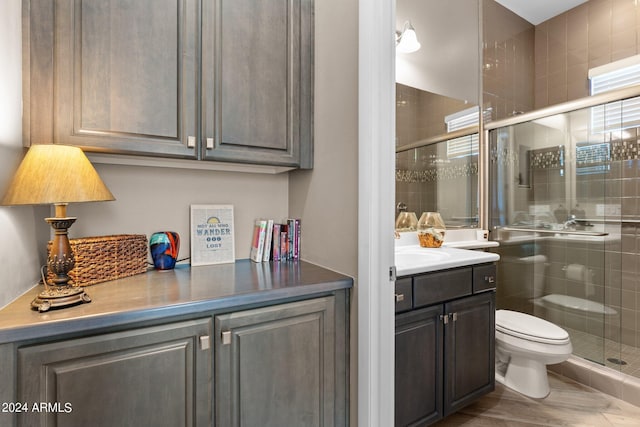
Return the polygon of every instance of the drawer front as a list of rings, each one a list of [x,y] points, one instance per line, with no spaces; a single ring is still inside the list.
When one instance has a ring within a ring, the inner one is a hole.
[[[411,276],[406,278],[398,279],[395,283],[395,311],[396,313],[409,310],[412,308],[413,304],[412,279]]]
[[[476,293],[488,290],[492,290],[496,288],[496,267],[493,263],[489,265],[474,266],[473,271],[473,293]]]
[[[472,267],[451,270],[426,274],[414,277],[414,306],[415,308],[432,304],[465,296],[472,294]]]

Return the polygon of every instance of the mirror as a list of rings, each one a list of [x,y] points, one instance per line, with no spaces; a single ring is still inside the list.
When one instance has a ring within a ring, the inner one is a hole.
[[[405,205],[408,212],[416,212],[418,216],[425,211],[439,212],[448,228],[457,228],[478,227],[478,133],[473,134],[411,149],[396,152],[396,206]]]
[[[472,9],[468,0],[396,0],[396,26],[399,31],[408,20],[415,30],[421,48],[414,53],[396,53],[396,204],[406,204],[406,210],[418,214],[428,211],[439,211],[447,227],[475,227],[478,223],[478,132],[480,71],[478,50],[479,42],[479,5]],[[446,120],[457,120],[468,119],[453,130],[447,127]]]
[[[447,134],[446,117],[454,117],[462,111],[474,110],[467,103],[400,84],[396,85],[396,206],[406,206],[407,212],[415,212],[418,216],[423,212],[429,211],[440,212],[446,226],[451,228],[478,227],[478,135],[476,127],[469,127]]]

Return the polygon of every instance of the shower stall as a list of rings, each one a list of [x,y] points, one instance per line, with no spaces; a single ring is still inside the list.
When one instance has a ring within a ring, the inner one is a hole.
[[[486,149],[485,154],[487,205],[485,209],[492,238],[501,244],[494,251],[501,255],[497,307],[525,312],[555,323],[569,332],[576,356],[640,378],[640,159],[640,90],[635,88],[587,98],[485,124]]]

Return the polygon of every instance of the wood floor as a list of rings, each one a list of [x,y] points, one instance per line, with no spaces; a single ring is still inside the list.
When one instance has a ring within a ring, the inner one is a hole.
[[[553,426],[611,427],[609,426],[636,427],[640,426],[640,408],[550,372],[549,377],[551,392],[546,399],[530,399],[497,383],[496,390],[473,404],[435,424],[436,427],[465,426],[516,427]]]

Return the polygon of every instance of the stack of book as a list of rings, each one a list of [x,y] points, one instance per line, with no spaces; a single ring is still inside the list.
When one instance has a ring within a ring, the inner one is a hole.
[[[301,224],[300,219],[286,219],[281,223],[277,223],[270,219],[259,219],[255,221],[250,257],[251,260],[257,262],[294,260],[299,258],[300,254],[300,244]]]

